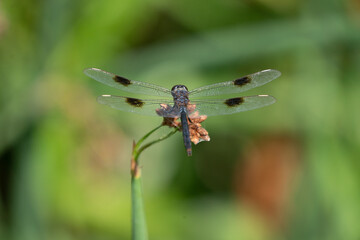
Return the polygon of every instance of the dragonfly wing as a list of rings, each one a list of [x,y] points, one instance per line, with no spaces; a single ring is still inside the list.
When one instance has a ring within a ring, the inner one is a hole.
[[[191,114],[189,114],[190,117],[194,117],[204,115],[208,116],[223,115],[231,114],[255,109],[267,106],[275,103],[276,99],[269,95],[258,95],[254,96],[240,97],[235,98],[225,99],[203,100],[195,100],[191,101],[191,105],[194,109]]]
[[[149,95],[167,97],[171,97],[171,90],[155,85],[148,83],[141,82],[130,80],[112,73],[111,73],[95,68],[84,69],[84,73],[88,76],[102,83],[107,85],[121,90],[127,92],[142,94]]]
[[[265,70],[245,76],[236,80],[218,83],[206,86],[195,89],[189,92],[189,96],[194,97],[199,97],[219,95],[238,93],[263,85],[279,77],[281,74],[278,70],[269,69]]]
[[[128,112],[131,112],[144,115],[153,116],[170,117],[174,117],[170,110],[172,110],[171,104],[173,104],[172,100],[162,99],[152,99],[146,100],[142,99],[125,97],[121,96],[107,95],[103,95],[98,97],[98,102],[109,106],[116,109]]]

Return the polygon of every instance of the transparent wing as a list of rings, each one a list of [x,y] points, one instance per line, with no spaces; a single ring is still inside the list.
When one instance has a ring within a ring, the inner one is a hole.
[[[164,99],[152,99],[146,100],[142,99],[125,97],[121,96],[107,95],[102,95],[97,98],[98,102],[109,106],[116,109],[128,112],[131,112],[144,115],[153,116],[158,116],[173,117],[169,112],[171,104],[173,104],[172,100]]]
[[[238,93],[260,86],[265,84],[279,77],[282,74],[276,70],[269,69],[265,70],[255,73],[251,74],[235,80],[210,85],[198,88],[189,92],[190,97],[199,97],[219,95]]]
[[[202,115],[210,116],[231,114],[239,112],[246,111],[263,107],[267,106],[271,104],[275,103],[276,99],[269,95],[258,95],[254,96],[240,97],[235,98],[225,99],[203,100],[195,100],[191,101],[191,105],[189,105],[188,109],[195,108],[189,115],[190,117],[194,117]]]
[[[88,76],[102,83],[115,88],[128,92],[148,95],[168,97],[171,97],[171,90],[155,85],[148,83],[141,82],[130,80],[112,73],[111,73],[95,68],[84,69],[84,73]]]

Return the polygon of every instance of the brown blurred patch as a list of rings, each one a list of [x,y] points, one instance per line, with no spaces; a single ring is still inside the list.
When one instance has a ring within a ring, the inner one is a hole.
[[[255,141],[246,154],[244,161],[238,164],[235,182],[236,186],[236,190],[239,200],[253,208],[262,215],[269,226],[275,230],[281,229],[284,225],[286,221],[287,212],[295,181],[300,165],[300,148],[299,143],[294,137],[287,135],[270,135],[259,138]]]
[[[359,27],[360,23],[360,1],[358,0],[348,0],[350,1],[345,1],[346,6],[346,10],[348,13],[348,15],[352,21],[352,23],[353,23]]]
[[[8,20],[6,17],[3,13],[3,8],[1,2],[0,3],[0,37],[2,37],[5,31],[8,30],[9,25]]]

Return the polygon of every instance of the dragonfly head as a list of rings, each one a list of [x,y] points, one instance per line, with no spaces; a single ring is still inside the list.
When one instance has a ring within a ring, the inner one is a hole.
[[[186,96],[188,95],[188,90],[186,86],[182,85],[176,85],[171,89],[171,93],[173,97]]]

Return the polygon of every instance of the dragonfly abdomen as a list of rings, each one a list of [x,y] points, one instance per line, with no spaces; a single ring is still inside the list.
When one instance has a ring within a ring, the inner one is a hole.
[[[181,111],[181,121],[182,127],[183,139],[184,143],[188,156],[191,156],[192,154],[191,142],[190,137],[189,127],[187,119],[187,115],[186,111]]]

